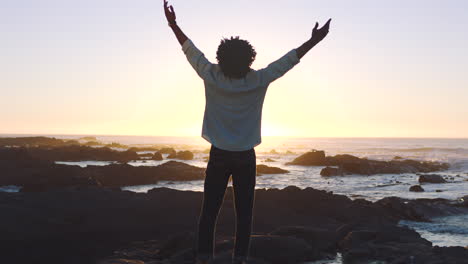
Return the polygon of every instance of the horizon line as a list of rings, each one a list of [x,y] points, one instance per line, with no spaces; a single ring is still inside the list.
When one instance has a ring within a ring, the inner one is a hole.
[[[104,137],[160,137],[185,138],[203,138],[199,135],[187,136],[159,135],[134,135],[112,134],[71,134],[67,133],[61,134],[55,133],[51,134],[37,133],[0,133],[0,137],[17,136],[27,137],[38,136],[50,137],[59,136],[80,136],[87,137],[85,136]],[[330,139],[451,139],[468,140],[468,137],[409,137],[387,136],[336,136],[332,137],[322,136],[297,136],[292,135],[288,136],[262,136],[262,138],[303,138]]]

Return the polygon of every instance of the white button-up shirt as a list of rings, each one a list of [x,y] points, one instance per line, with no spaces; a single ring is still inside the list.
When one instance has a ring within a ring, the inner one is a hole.
[[[296,65],[299,61],[296,50],[292,50],[280,59],[272,63],[265,68],[257,71],[252,69],[243,79],[232,79],[225,76],[218,65],[210,63],[199,49],[195,46],[191,40],[184,41],[182,48],[189,62],[198,74],[204,80],[206,102],[203,122],[202,137],[216,147],[222,149],[232,151],[242,151],[251,149],[261,143],[261,121],[263,104],[267,89],[270,83],[282,76]]]

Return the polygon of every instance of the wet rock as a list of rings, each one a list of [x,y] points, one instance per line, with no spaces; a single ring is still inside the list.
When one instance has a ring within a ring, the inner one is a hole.
[[[465,196],[459,199],[461,203],[461,206],[468,207],[468,195]]]
[[[187,160],[192,160],[194,158],[194,154],[190,151],[180,151],[176,153],[175,157],[176,159]]]
[[[326,165],[325,152],[323,151],[318,151],[314,151],[308,152],[296,158],[291,162],[287,163],[287,165],[293,165],[312,166],[324,166]]]
[[[172,148],[162,148],[158,151],[162,154],[169,154],[171,157],[171,155],[175,156],[176,155],[176,151]]]
[[[394,160],[388,161],[370,160],[366,158],[361,158],[346,154],[331,156],[325,156],[324,151],[312,151],[304,154],[298,157],[291,162],[286,164],[291,165],[316,166],[336,166],[341,168],[344,174],[372,175],[377,174],[398,174],[405,173],[430,172],[444,170],[448,169],[449,167],[448,163],[431,162],[411,160]]]
[[[103,146],[103,144],[97,141],[88,141],[88,142],[81,144],[84,146],[89,146],[94,147],[99,146]]]
[[[446,183],[446,181],[442,176],[434,174],[428,174],[424,175],[420,175],[418,181],[421,183]]]
[[[142,154],[138,154],[140,158],[152,158],[153,156],[153,154],[151,153],[144,153]]]
[[[107,147],[98,147],[100,148],[84,146],[73,145],[71,146],[43,147],[36,147],[24,148],[24,151],[28,152],[31,157],[35,159],[41,160],[54,161],[86,161],[90,160],[99,161],[116,161],[120,162],[125,163],[132,160],[138,160],[139,156],[136,152],[132,151],[119,151],[113,150]]]
[[[154,160],[159,161],[163,160],[163,157],[161,153],[160,152],[156,152],[152,155],[151,159]]]
[[[127,150],[129,150],[137,152],[141,152],[148,151],[152,152],[155,151],[159,151],[159,148],[155,146],[146,146],[142,147],[132,147]]]
[[[24,187],[23,191],[43,191],[62,187],[83,186],[90,186],[89,179],[93,179],[106,187],[114,187],[149,184],[154,184],[162,180],[187,181],[204,179],[204,175],[205,169],[189,165],[181,162],[171,161],[155,167],[151,166],[142,166],[136,167],[125,164],[113,164],[105,166],[88,166],[84,168],[77,166],[59,165],[47,160],[41,160],[33,157],[27,149],[16,148],[14,149],[0,149],[0,186],[14,185]]]
[[[280,168],[267,166],[267,165],[260,164],[258,165],[257,166],[257,173],[258,175],[267,174],[282,174],[289,173],[289,171]]]
[[[116,142],[113,142],[109,144],[104,145],[106,146],[105,147],[112,148],[123,149],[127,149],[127,151],[129,147],[126,145]]]
[[[321,170],[320,175],[325,177],[334,176],[343,176],[343,172],[341,168],[328,167],[328,166]]]
[[[414,192],[424,192],[424,189],[419,185],[414,185],[410,187],[409,190],[409,191]]]

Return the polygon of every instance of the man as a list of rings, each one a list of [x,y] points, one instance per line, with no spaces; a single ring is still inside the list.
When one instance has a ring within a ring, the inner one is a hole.
[[[223,201],[229,178],[232,174],[235,200],[236,220],[236,229],[235,246],[233,254],[233,263],[238,264],[246,263],[249,247],[252,222],[252,213],[254,201],[254,192],[256,180],[256,159],[254,147],[261,143],[261,117],[264,98],[269,84],[283,75],[297,64],[302,57],[328,34],[331,18],[322,28],[318,29],[318,22],[314,27],[311,38],[298,48],[292,50],[278,60],[272,63],[265,68],[257,71],[250,68],[256,56],[256,52],[248,41],[242,40],[238,37],[222,40],[217,52],[217,64],[211,64],[182,31],[177,24],[174,9],[164,0],[164,10],[168,22],[183,50],[189,62],[204,82],[206,102],[203,124],[202,137],[212,144],[205,179],[203,205],[199,221],[196,251],[197,263],[208,263],[213,258],[215,225],[219,211]]]

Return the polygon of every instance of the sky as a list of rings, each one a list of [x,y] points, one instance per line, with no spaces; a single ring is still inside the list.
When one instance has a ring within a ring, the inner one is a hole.
[[[308,0],[284,1],[249,0],[227,1],[214,0],[196,1],[172,0],[178,23],[187,36],[204,52],[209,60],[214,63],[216,50],[222,37],[239,36],[250,41],[258,54],[252,68],[261,69],[307,40],[316,21],[323,23],[329,18],[333,19],[328,37],[305,56],[298,65],[283,77],[270,85],[263,109],[262,134],[266,136],[328,137],[468,137],[468,15],[468,2],[463,0],[434,1],[430,0],[359,1],[337,0],[322,1]],[[2,0],[0,6],[0,133],[195,136],[200,136],[205,102],[203,83],[189,65],[165,19],[161,0]]]

